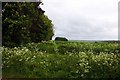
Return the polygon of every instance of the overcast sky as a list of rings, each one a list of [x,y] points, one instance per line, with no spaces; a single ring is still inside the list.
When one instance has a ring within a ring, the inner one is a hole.
[[[42,7],[42,9],[46,11],[45,14],[51,19],[53,24],[54,24],[54,30],[55,34],[53,38],[58,36],[63,37],[65,37],[69,39],[70,40],[118,40],[118,1],[120,0],[43,0],[44,5],[40,6]]]

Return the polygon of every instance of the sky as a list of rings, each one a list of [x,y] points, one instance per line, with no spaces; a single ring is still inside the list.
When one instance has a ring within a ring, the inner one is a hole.
[[[48,18],[52,20],[54,31],[54,35],[53,39],[56,37],[65,37],[70,40],[118,40],[118,4],[119,0],[43,0],[44,5],[41,5],[41,7],[45,12],[45,13],[48,17]]]

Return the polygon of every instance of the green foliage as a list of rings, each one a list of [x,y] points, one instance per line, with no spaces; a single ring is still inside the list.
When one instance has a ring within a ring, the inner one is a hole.
[[[69,40],[63,37],[57,37],[56,36],[55,41],[67,41]]]
[[[16,46],[20,46],[21,44],[25,44],[31,42],[40,42],[46,40],[44,41],[50,40],[51,40],[51,39],[53,35],[53,25],[51,19],[50,21],[46,15],[44,15],[44,11],[40,8],[39,9],[37,8],[39,3],[38,2],[34,3],[26,2],[28,3],[24,2],[3,2],[2,9],[3,10],[2,15],[3,29],[2,27],[3,31],[2,30],[3,34],[3,45],[6,46],[12,47]]]
[[[120,55],[118,51],[118,44],[114,43],[98,42],[97,43],[91,42],[55,42],[53,41],[45,42],[46,41],[39,43],[31,43],[24,45],[20,47],[8,48],[3,47],[2,49],[3,73],[3,77],[20,78],[119,78],[120,70]],[[59,47],[64,46],[65,46],[64,53],[61,54],[62,48]],[[78,48],[80,47],[81,49]]]

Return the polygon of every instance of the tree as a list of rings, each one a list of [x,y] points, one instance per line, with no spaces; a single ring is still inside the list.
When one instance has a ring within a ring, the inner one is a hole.
[[[3,46],[13,47],[16,46],[21,46],[19,45],[31,42],[40,42],[45,40],[46,41],[52,39],[53,34],[54,36],[53,29],[53,25],[51,19],[50,21],[46,15],[44,15],[45,10],[44,12],[41,8],[38,8],[38,7],[40,3],[41,2],[3,2],[2,5],[2,27],[3,25],[2,31],[3,39],[2,37]]]
[[[68,41],[68,39],[64,37],[57,37],[56,36],[55,41]]]

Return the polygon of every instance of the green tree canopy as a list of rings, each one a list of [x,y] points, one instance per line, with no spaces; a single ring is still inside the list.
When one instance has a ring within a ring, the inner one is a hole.
[[[45,15],[44,14],[45,10],[44,12],[41,8],[38,8],[38,7],[40,3],[41,2],[3,2],[2,5],[2,27],[3,25],[2,32],[3,37],[2,40],[3,46],[7,46],[11,47],[15,46],[19,46],[19,45],[31,42],[39,42],[44,41],[51,40],[53,35],[54,35],[53,30],[53,25],[51,20]]]

